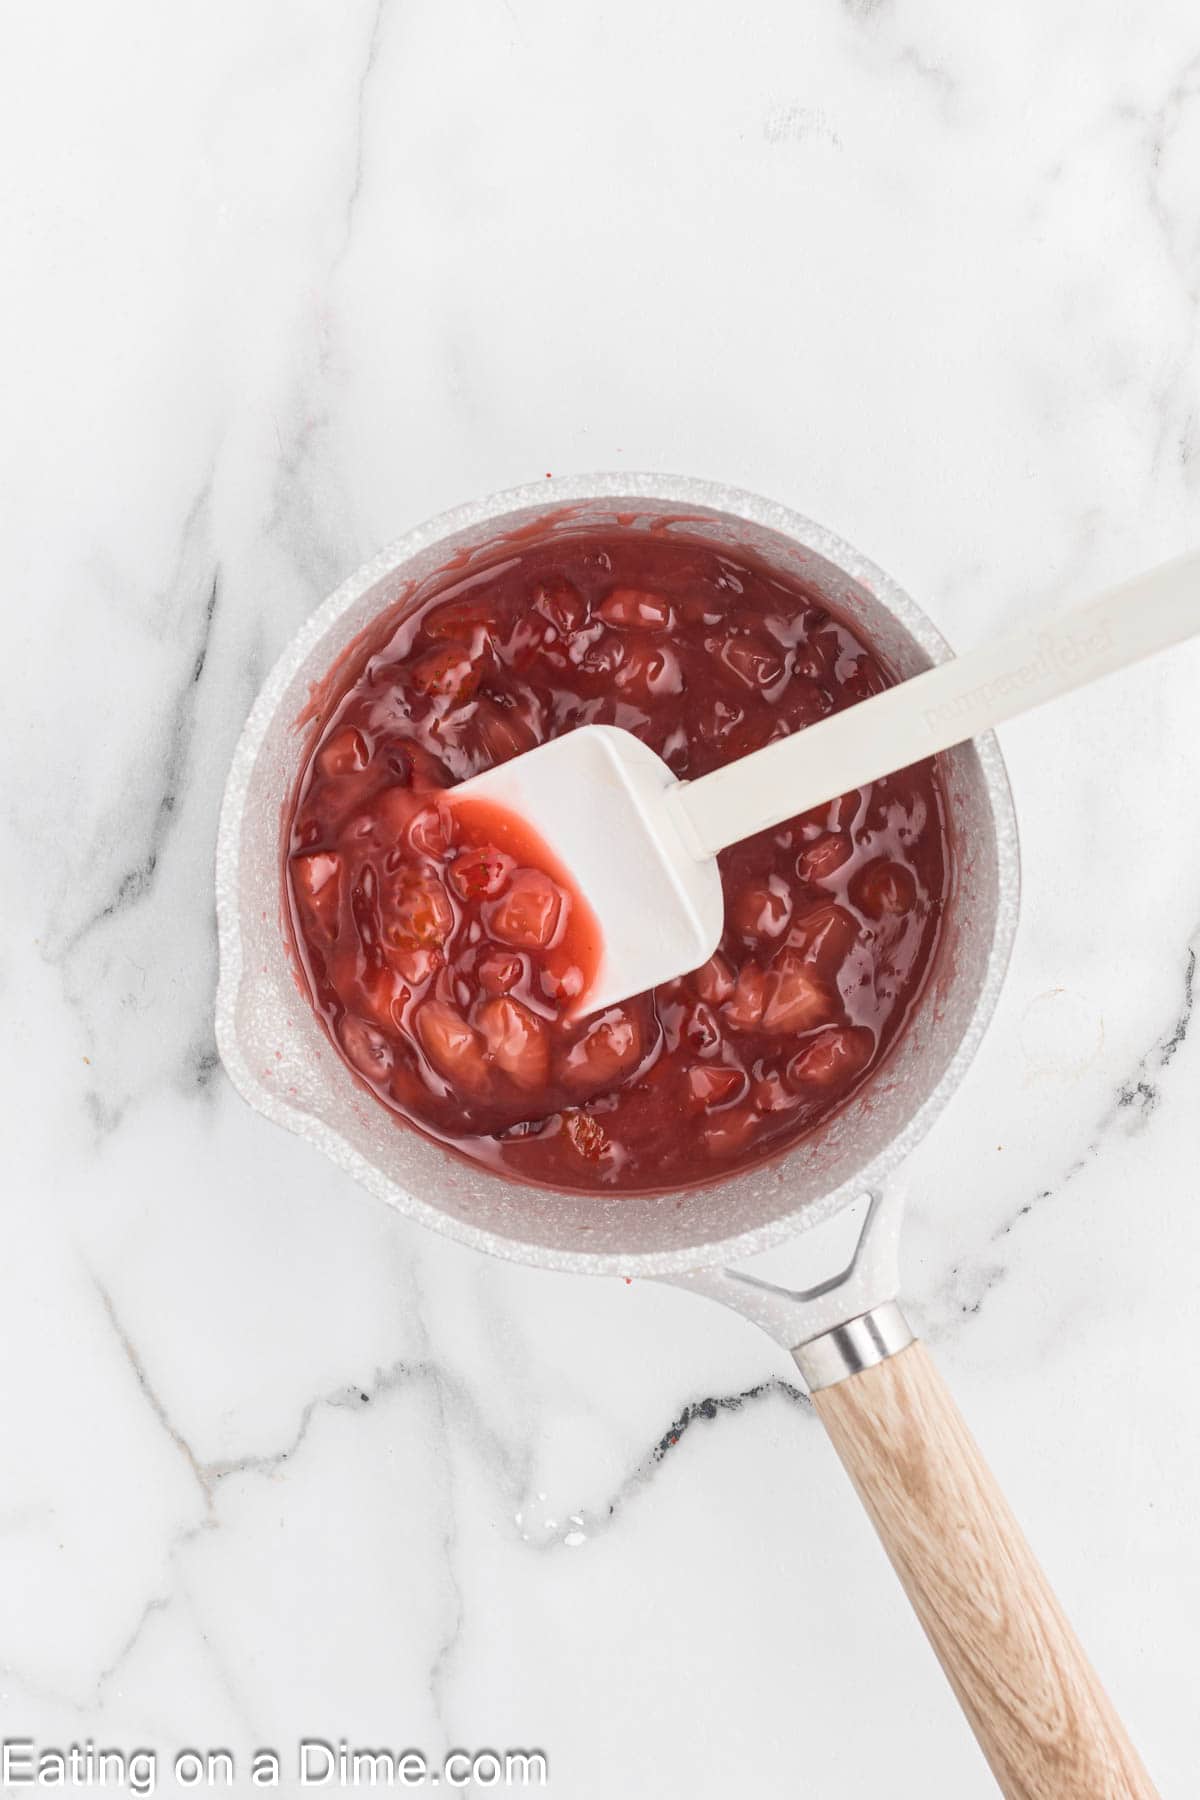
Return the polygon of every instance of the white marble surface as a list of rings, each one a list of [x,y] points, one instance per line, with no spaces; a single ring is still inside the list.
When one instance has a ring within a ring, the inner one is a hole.
[[[404,1225],[238,1101],[214,1061],[211,860],[220,785],[249,701],[276,651],[335,580],[405,526],[461,498],[556,471],[653,467],[712,475],[775,495],[831,525],[897,574],[958,644],[1200,541],[1200,21],[1188,0],[1094,9],[1045,0],[980,11],[937,0],[771,0],[738,13],[712,0],[367,0],[61,4],[6,11],[0,111],[3,643],[3,1170],[0,1732],[39,1742],[292,1748],[305,1735],[441,1750],[448,1744],[544,1747],[562,1800],[988,1796],[991,1781],[777,1347],[730,1314],[678,1292],[503,1267]],[[1022,927],[1001,1011],[967,1084],[914,1161],[905,1278],[915,1311],[1167,1797],[1194,1795],[1200,1758],[1200,1434],[1194,1380],[1200,1258],[1192,975],[1200,925],[1198,649],[1188,649],[1005,731],[1027,865]]]

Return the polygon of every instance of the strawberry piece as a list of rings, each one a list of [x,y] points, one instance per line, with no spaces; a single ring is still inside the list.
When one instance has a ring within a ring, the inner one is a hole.
[[[356,925],[368,946],[378,942],[379,936],[380,892],[379,872],[374,860],[367,858],[354,863],[352,871],[354,878],[350,891],[352,909]]]
[[[573,959],[569,951],[563,946],[552,946],[543,957],[539,980],[543,993],[550,999],[560,1004],[576,998],[582,993],[585,979],[583,970]]]
[[[831,978],[858,940],[858,926],[854,918],[844,907],[829,901],[810,909],[795,920],[786,940],[787,948],[799,951],[804,958]]]
[[[568,637],[586,625],[588,618],[587,604],[580,592],[570,583],[562,579],[551,579],[537,583],[532,590],[531,599],[535,610],[550,623],[561,637]]]
[[[380,760],[397,778],[397,785],[416,794],[431,790],[445,789],[450,780],[450,776],[443,763],[425,747],[415,741],[391,739],[381,753]]]
[[[754,1104],[761,1114],[766,1115],[790,1109],[798,1105],[797,1096],[786,1087],[780,1073],[773,1069],[767,1069],[754,1081],[752,1091]]]
[[[465,901],[494,897],[501,892],[514,865],[513,859],[491,845],[468,848],[455,857],[448,870],[449,883],[457,895]]]
[[[765,1000],[762,1015],[762,1030],[775,1035],[800,1033],[830,1022],[836,1015],[836,1009],[829,993],[812,968],[797,952],[785,949],[767,974]]]
[[[500,647],[501,664],[519,674],[525,674],[537,664],[550,658],[552,652],[561,659],[561,652],[555,648],[557,633],[537,613],[529,612],[519,616],[513,628]]]
[[[864,1027],[842,1027],[823,1031],[791,1059],[787,1067],[787,1079],[794,1087],[826,1089],[847,1086],[866,1066],[875,1051],[874,1033]]]
[[[453,932],[455,924],[454,908],[440,880],[435,875],[404,872],[393,888],[387,905],[386,940],[392,948],[400,950],[439,948],[444,945]]]
[[[615,676],[615,685],[622,694],[639,696],[648,700],[681,694],[686,684],[678,658],[669,646],[633,640],[625,650],[622,662]]]
[[[766,976],[758,965],[750,963],[743,966],[737,975],[732,994],[722,1007],[722,1016],[734,1031],[751,1031],[758,1027],[762,1018],[766,996]]]
[[[792,900],[787,886],[780,876],[773,874],[764,880],[752,882],[742,889],[736,897],[731,908],[732,923],[743,935],[763,939],[776,939],[786,930],[792,914]]]
[[[341,890],[341,858],[330,852],[316,852],[291,857],[290,866],[294,888],[305,908],[327,937],[332,937],[337,933]]]
[[[711,1006],[717,1006],[726,1000],[733,991],[735,979],[733,970],[727,960],[720,952],[715,952],[709,961],[693,972],[689,978],[701,999]]]
[[[728,740],[744,718],[743,708],[724,698],[718,698],[706,704],[695,723],[695,728],[702,741],[712,745],[720,745]]]
[[[597,608],[598,616],[617,628],[651,630],[666,630],[672,624],[672,610],[669,601],[664,597],[651,591],[628,587],[617,587]]]
[[[563,1082],[573,1090],[597,1093],[616,1084],[638,1064],[642,1053],[641,1034],[636,1021],[620,1007],[608,1010],[590,1024],[582,1035],[568,1050],[563,1060],[561,1074]]]
[[[719,656],[721,661],[746,688],[756,692],[770,688],[782,678],[785,672],[784,658],[778,647],[767,639],[749,635],[740,635],[727,638],[720,645]]]
[[[500,995],[508,992],[519,983],[524,973],[524,961],[516,952],[507,952],[496,948],[486,951],[476,965],[476,979],[481,990],[492,995]]]
[[[427,696],[446,700],[453,705],[461,704],[471,698],[481,678],[482,666],[473,659],[469,647],[457,642],[451,642],[421,656],[409,671],[408,680],[417,691]]]
[[[727,757],[731,759],[751,754],[755,751],[764,747],[779,735],[779,722],[770,709],[760,709],[749,714],[730,730],[727,740]]]
[[[738,1105],[722,1109],[709,1116],[703,1123],[701,1130],[703,1144],[709,1155],[715,1157],[728,1156],[743,1148],[753,1134],[759,1122],[759,1115],[752,1104],[745,1102]]]
[[[827,614],[824,628],[816,621],[807,625],[807,638],[797,648],[794,657],[794,666],[797,673],[833,690],[838,686],[836,670],[841,653],[841,643],[838,631],[828,624]]]
[[[694,1100],[707,1109],[723,1105],[745,1091],[747,1081],[743,1072],[723,1065],[703,1064],[694,1066],[688,1071],[687,1082],[690,1095]]]
[[[573,1149],[586,1161],[597,1162],[610,1151],[609,1138],[600,1124],[591,1116],[576,1110],[568,1110],[562,1114],[564,1132]]]
[[[400,1025],[404,1008],[411,996],[411,991],[399,978],[397,971],[386,962],[371,963],[359,972],[355,984],[359,996],[355,1003],[358,1010],[367,1014],[385,1034],[395,1031]]]
[[[778,713],[786,728],[786,733],[790,734],[818,722],[831,711],[831,704],[823,688],[816,682],[802,675],[793,675],[778,703]]]
[[[421,629],[426,638],[440,642],[448,639],[481,643],[488,635],[492,621],[493,605],[485,592],[477,596],[448,600],[430,607],[421,620]]]
[[[365,823],[382,842],[393,845],[403,840],[416,814],[423,809],[424,801],[408,785],[394,785],[384,789],[375,797],[370,809],[355,825],[356,833],[360,823]]]
[[[853,855],[853,843],[844,831],[827,831],[805,846],[797,860],[797,873],[803,881],[819,884],[827,880]]]
[[[415,1052],[406,1045],[404,1058],[398,1057],[392,1070],[389,1085],[389,1092],[393,1100],[407,1111],[420,1115],[423,1108],[428,1108],[430,1101],[430,1091],[420,1072]]]
[[[536,733],[521,711],[515,708],[502,708],[487,698],[478,700],[470,721],[470,728],[487,767],[496,766],[534,747],[538,741]]]
[[[856,906],[869,917],[878,920],[886,916],[900,916],[911,911],[916,903],[917,890],[915,877],[906,865],[879,858],[857,873],[850,886],[850,896]]]
[[[354,1015],[347,1014],[339,1023],[338,1036],[346,1058],[356,1070],[369,1080],[383,1082],[387,1080],[393,1065],[393,1050],[387,1038],[381,1031]]]
[[[411,815],[407,828],[408,842],[419,855],[438,860],[445,856],[453,840],[453,822],[448,805],[443,801],[425,805]]]
[[[624,643],[616,632],[600,627],[594,635],[590,632],[578,634],[572,641],[568,653],[570,659],[583,674],[595,677],[613,678],[624,657]]]
[[[578,660],[579,671],[585,675],[601,675],[613,677],[624,660],[624,645],[614,632],[605,632],[592,644],[588,644]]]
[[[425,985],[445,964],[445,953],[440,947],[430,946],[391,951],[389,959],[392,965],[405,982],[414,988]]]
[[[359,772],[366,768],[369,758],[367,744],[361,733],[353,728],[348,728],[336,734],[323,745],[316,757],[316,768],[323,777],[340,777]]]
[[[831,823],[837,830],[849,833],[852,829],[864,800],[862,790],[853,789],[833,802],[831,810]]]
[[[350,831],[356,836],[369,836],[386,849],[411,847],[420,856],[442,857],[449,841],[445,802],[434,799],[427,790],[417,791],[404,785],[394,785],[381,790],[374,798],[369,809],[354,821]]]
[[[858,702],[883,691],[887,683],[875,658],[868,653],[864,653],[855,658],[848,669],[839,663],[839,678],[842,704]]]
[[[490,935],[504,943],[521,948],[546,948],[555,939],[563,913],[565,896],[549,876],[540,870],[520,868],[511,876],[507,892],[487,909],[485,922]]]
[[[436,1000],[429,1000],[421,1007],[416,1016],[417,1033],[428,1060],[437,1072],[456,1087],[473,1096],[485,1095],[492,1083],[486,1063],[484,1039],[453,1007]]]
[[[549,1070],[549,1040],[545,1023],[519,1002],[507,997],[488,1000],[479,1010],[477,1020],[494,1063],[519,1087],[531,1091],[545,1086]]]
[[[429,758],[429,769],[421,768],[421,785],[398,784],[389,786],[376,794],[368,811],[360,816],[352,828],[356,835],[368,834],[387,847],[402,844],[406,839],[419,854],[441,858],[449,842],[449,823],[445,800],[433,797],[445,784],[444,772]],[[428,778],[435,767],[439,778],[436,784]]]
[[[682,1024],[681,1039],[698,1055],[703,1055],[719,1046],[722,1034],[716,1016],[707,1004],[699,1003],[687,1013]]]

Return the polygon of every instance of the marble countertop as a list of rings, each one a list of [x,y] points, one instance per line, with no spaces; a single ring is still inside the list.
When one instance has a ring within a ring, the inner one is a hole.
[[[679,1291],[502,1266],[402,1222],[235,1097],[214,1054],[212,856],[220,788],[249,703],[277,652],[325,592],[383,542],[450,503],[551,472],[667,468],[767,492],[830,525],[898,576],[957,646],[1200,542],[1200,21],[1186,0],[1107,10],[1024,0],[993,14],[934,0],[773,0],[736,17],[715,2],[508,0],[63,4],[5,17],[0,212],[4,235],[3,632],[3,1233],[0,1267],[0,1734],[9,1739],[156,1746],[165,1766],[185,1746],[278,1749],[288,1792],[296,1743],[543,1748],[563,1800],[989,1796],[992,1781],[780,1349],[732,1314]],[[911,1307],[1166,1796],[1193,1795],[1200,1761],[1200,1432],[1192,1376],[1200,1317],[1194,973],[1200,930],[1198,647],[1188,647],[1004,730],[1026,864],[1022,924],[1000,1011],[966,1084],[911,1163],[904,1280]]]

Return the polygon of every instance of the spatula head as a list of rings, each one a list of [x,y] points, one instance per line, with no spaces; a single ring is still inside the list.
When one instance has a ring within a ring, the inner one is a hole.
[[[686,826],[666,796],[679,784],[665,762],[630,733],[613,726],[589,724],[472,778],[451,791],[452,804],[473,800],[510,810],[537,833],[596,918],[600,948],[594,980],[575,1005],[579,1014],[593,1013],[702,965],[717,947],[723,927],[723,895],[715,857],[695,854],[682,835]]]

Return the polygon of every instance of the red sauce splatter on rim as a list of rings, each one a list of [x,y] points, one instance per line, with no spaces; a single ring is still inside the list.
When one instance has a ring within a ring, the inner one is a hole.
[[[890,685],[890,673],[855,631],[803,584],[749,558],[667,533],[621,528],[533,535],[401,602],[321,689],[321,711],[286,829],[286,889],[295,941],[312,1004],[343,1059],[399,1119],[505,1176],[571,1189],[643,1192],[698,1185],[782,1153],[853,1095],[877,1068],[920,994],[935,951],[952,870],[941,784],[932,761],[883,779],[721,854],[727,925],[718,951],[703,968],[593,1017],[578,1012],[600,949],[591,912],[528,824],[480,802],[454,803],[453,784],[582,723],[612,723],[631,730],[691,779]]]

